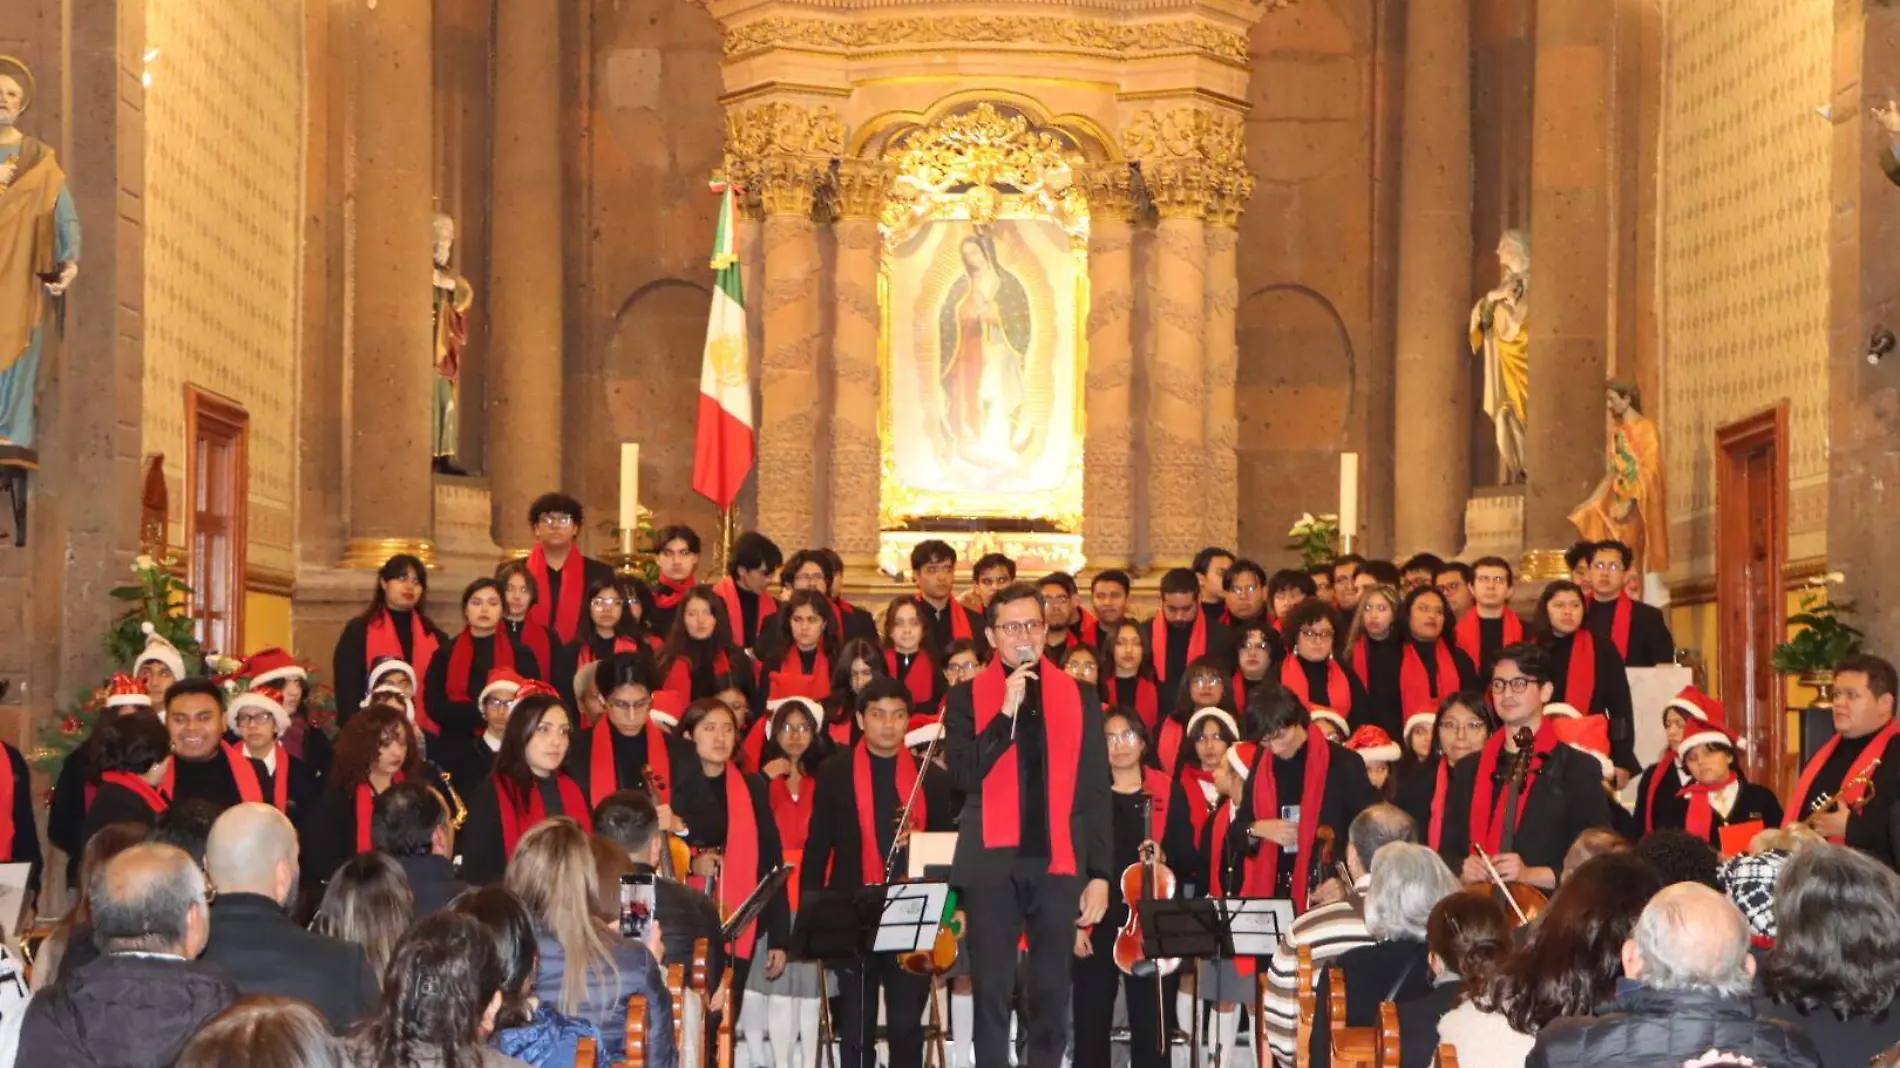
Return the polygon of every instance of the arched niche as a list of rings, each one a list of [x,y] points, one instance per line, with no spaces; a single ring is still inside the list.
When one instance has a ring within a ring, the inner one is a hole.
[[[1334,511],[1338,451],[1347,448],[1357,402],[1358,363],[1345,322],[1333,303],[1321,292],[1295,284],[1274,284],[1249,293],[1238,308],[1238,520],[1242,545],[1280,545],[1293,521],[1304,511]]]

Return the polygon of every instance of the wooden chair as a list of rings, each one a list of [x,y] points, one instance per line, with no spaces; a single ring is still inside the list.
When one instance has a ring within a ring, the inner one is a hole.
[[[596,1068],[598,1057],[598,1044],[596,1039],[592,1037],[583,1037],[579,1042],[576,1053],[575,1068]]]
[[[1398,1013],[1396,1004],[1390,1001],[1381,1003],[1379,1011],[1379,1024],[1377,1040],[1377,1068],[1400,1068],[1401,1060]]]
[[[1257,1068],[1275,1068],[1268,1040],[1268,1029],[1265,1022],[1265,1004],[1269,989],[1269,977],[1267,968],[1262,966],[1256,975],[1255,994],[1253,1009],[1253,1020],[1255,1033],[1253,1037]]]
[[[686,1000],[688,989],[685,966],[677,961],[668,965],[665,972],[665,980],[671,1001],[675,1046],[682,1068],[697,1068],[688,1063],[689,1049],[697,1049],[697,1044],[690,1048],[686,1043]]]
[[[1438,1068],[1459,1068],[1458,1056],[1454,1046],[1447,1044],[1440,1044],[1438,1054]]]
[[[648,1057],[648,1003],[645,995],[633,995],[629,999],[625,1025],[626,1057],[615,1068],[646,1068]]]
[[[1311,1041],[1317,1006],[1315,988],[1314,965],[1311,946],[1302,945],[1297,948],[1296,987],[1297,1013],[1295,1062],[1297,1068],[1307,1068],[1311,1061]]]
[[[1331,1046],[1331,1062],[1334,1068],[1377,1068],[1378,1027],[1346,1027],[1347,1011],[1346,989],[1343,973],[1335,967],[1328,974],[1329,992],[1329,1023]]]

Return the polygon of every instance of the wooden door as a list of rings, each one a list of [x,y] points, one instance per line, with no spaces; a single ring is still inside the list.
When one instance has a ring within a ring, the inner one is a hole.
[[[248,491],[248,415],[238,403],[188,384],[186,391],[187,434],[186,535],[190,564],[188,581],[192,588],[191,614],[197,622],[197,636],[204,649],[239,658],[243,657],[243,619]]]
[[[1783,579],[1787,538],[1787,403],[1717,429],[1717,574],[1719,693],[1727,709],[1729,729],[1744,739],[1743,767],[1748,778],[1784,796],[1792,768],[1786,751],[1790,740],[1785,719],[1782,679],[1771,668],[1772,649],[1783,640],[1786,613]]]

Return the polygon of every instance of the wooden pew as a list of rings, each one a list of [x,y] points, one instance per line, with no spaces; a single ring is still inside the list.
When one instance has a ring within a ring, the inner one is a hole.
[[[1311,1061],[1311,1043],[1317,1004],[1315,989],[1314,965],[1311,947],[1307,945],[1300,945],[1297,950],[1296,988],[1297,1012],[1295,1062],[1296,1068],[1308,1068]]]
[[[1398,1013],[1396,1004],[1390,1001],[1381,1003],[1379,1011],[1379,1025],[1377,1039],[1377,1068],[1400,1068],[1401,1060]]]
[[[1329,1019],[1331,1050],[1331,1063],[1334,1068],[1377,1068],[1377,1049],[1379,1030],[1375,1027],[1346,1027],[1347,1009],[1345,980],[1342,972],[1334,967],[1329,974]]]
[[[1459,1068],[1458,1056],[1455,1047],[1448,1044],[1440,1044],[1438,1058],[1438,1068]]]
[[[696,1068],[688,1062],[689,1049],[697,1049],[701,1044],[696,1043],[690,1048],[686,1043],[686,1015],[685,1008],[688,989],[685,965],[676,962],[668,965],[665,971],[665,980],[671,1002],[675,1045],[681,1068]]]
[[[615,1068],[646,1068],[648,1057],[648,1006],[646,995],[630,996],[625,1024],[626,1034],[626,1057]]]
[[[592,1037],[583,1037],[579,1042],[576,1053],[575,1068],[597,1068],[598,1054],[598,1044],[596,1039]]]

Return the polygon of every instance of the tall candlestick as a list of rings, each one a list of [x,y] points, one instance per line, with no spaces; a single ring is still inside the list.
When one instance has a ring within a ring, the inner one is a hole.
[[[639,445],[635,443],[623,443],[621,450],[619,501],[619,521],[621,549],[627,555],[632,555],[638,519]]]
[[[1351,552],[1357,531],[1359,494],[1358,489],[1358,453],[1341,453],[1340,462],[1340,498],[1338,512],[1343,552]]]

